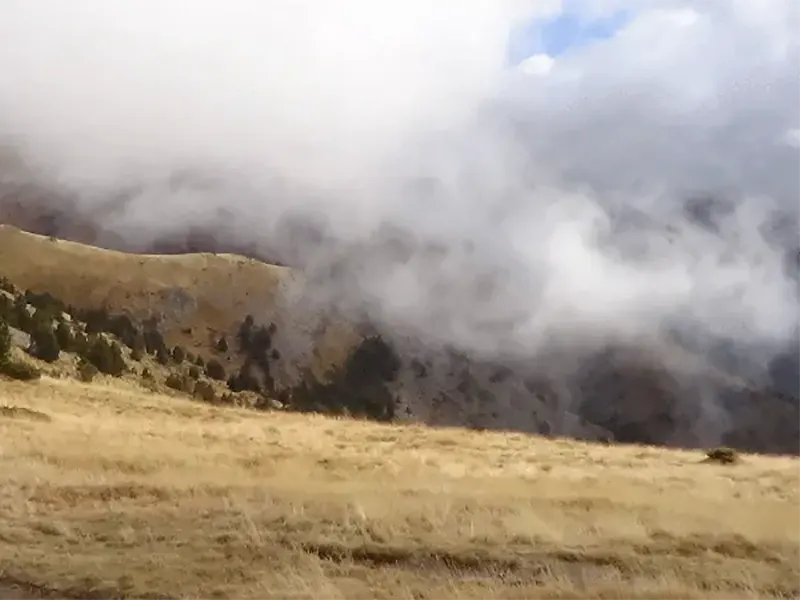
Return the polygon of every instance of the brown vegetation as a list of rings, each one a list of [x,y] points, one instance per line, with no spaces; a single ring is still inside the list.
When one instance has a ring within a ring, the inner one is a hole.
[[[413,598],[663,598],[796,597],[800,591],[800,479],[797,459],[746,455],[735,466],[705,463],[703,453],[630,446],[600,446],[514,434],[440,430],[281,413],[265,413],[225,408],[148,393],[131,383],[101,376],[91,384],[46,378],[34,383],[3,382],[4,409],[0,413],[3,484],[0,501],[0,596],[60,597]]]
[[[167,344],[173,346],[179,344],[191,352],[207,352],[209,337],[223,333],[233,336],[244,315],[268,308],[281,284],[291,276],[288,269],[232,255],[197,254],[176,256],[140,255],[111,251],[62,240],[54,240],[22,231],[7,225],[0,225],[0,262],[3,266],[1,274],[21,289],[50,293],[68,305],[86,309],[104,308],[113,313],[127,312],[142,321],[155,315],[160,316]]]

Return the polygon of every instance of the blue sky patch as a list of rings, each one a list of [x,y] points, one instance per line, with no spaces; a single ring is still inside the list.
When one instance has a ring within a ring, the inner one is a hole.
[[[565,10],[557,16],[549,19],[536,20],[522,28],[512,36],[509,52],[509,59],[512,64],[516,64],[535,54],[544,53],[554,57],[570,49],[594,40],[610,38],[629,21],[629,14],[623,10],[599,19],[587,20],[576,11]]]

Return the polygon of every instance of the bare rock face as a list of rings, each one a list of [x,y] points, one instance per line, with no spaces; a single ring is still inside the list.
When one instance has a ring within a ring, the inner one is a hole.
[[[12,344],[17,347],[22,349],[26,349],[30,347],[31,343],[31,336],[27,333],[15,328],[11,327],[10,326],[9,331],[11,336]]]

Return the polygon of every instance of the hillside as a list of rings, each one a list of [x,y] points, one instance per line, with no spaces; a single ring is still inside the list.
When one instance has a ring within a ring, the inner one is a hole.
[[[606,446],[512,434],[378,424],[313,416],[223,408],[147,392],[131,383],[103,377],[90,384],[44,377],[36,383],[1,382],[0,463],[4,479],[0,504],[0,598],[92,597],[97,598],[172,597],[261,598],[665,598],[796,597],[800,592],[799,476],[797,459],[745,455],[738,464],[722,465],[704,460],[704,453],[631,446]]]
[[[7,225],[0,225],[0,260],[3,275],[21,288],[39,292],[48,292],[70,305],[85,308],[105,307],[111,312],[127,312],[141,320],[159,314],[168,344],[181,344],[194,351],[205,351],[222,332],[233,336],[239,321],[248,313],[269,311],[280,287],[292,276],[289,270],[233,255],[196,254],[184,255],[140,255],[102,249],[73,242],[28,233]]]
[[[49,293],[68,305],[83,309],[104,309],[113,314],[128,314],[138,323],[155,317],[169,347],[179,345],[189,352],[209,358],[214,344],[222,337],[234,339],[242,322],[248,314],[259,316],[259,322],[287,322],[281,333],[292,334],[291,340],[279,335],[276,341],[290,366],[288,370],[307,366],[319,374],[324,373],[330,363],[340,361],[354,339],[348,329],[335,326],[320,330],[318,315],[302,312],[294,305],[289,315],[285,306],[287,289],[298,277],[290,269],[235,255],[221,254],[144,255],[104,249],[23,231],[8,225],[0,225],[0,273],[21,289]],[[223,357],[235,369],[241,362],[234,351]],[[314,348],[309,348],[309,331],[314,333]]]
[[[370,340],[377,328],[342,319],[327,307],[309,300],[300,273],[233,255],[140,255],[102,249],[27,233],[9,226],[0,226],[0,273],[20,290],[51,294],[86,319],[86,309],[101,309],[105,315],[127,314],[138,329],[156,329],[166,344],[165,349],[221,362],[226,376],[254,382],[253,390],[302,410],[357,414],[414,420],[432,425],[515,430],[588,439],[700,448],[722,443],[753,452],[797,454],[800,435],[800,403],[797,398],[756,386],[710,364],[706,359],[659,340],[645,347],[607,348],[580,359],[569,382],[557,376],[577,356],[543,356],[534,361],[503,361],[480,359],[384,329],[377,347]],[[243,326],[259,348],[243,349],[241,335]]]

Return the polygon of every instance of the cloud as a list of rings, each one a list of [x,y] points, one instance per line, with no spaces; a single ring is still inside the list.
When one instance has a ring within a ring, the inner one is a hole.
[[[521,62],[518,68],[528,75],[545,75],[550,72],[555,62],[553,58],[546,54],[535,54]]]
[[[31,2],[6,0],[0,30],[0,141],[13,147],[52,182],[77,194],[87,211],[97,210],[122,189],[127,196],[103,219],[125,235],[143,238],[204,223],[292,255],[315,283],[308,291],[343,306],[367,304],[372,315],[431,339],[486,353],[534,353],[555,337],[583,340],[656,334],[667,323],[765,345],[787,340],[796,318],[796,290],[769,227],[797,218],[798,149],[783,140],[799,127],[797,6],[792,1],[664,2],[576,2],[569,7],[592,18],[624,11],[629,20],[611,38],[576,47],[554,58],[539,54],[510,69],[506,63],[510,35],[522,26],[557,15],[560,2],[421,0],[331,3],[313,0],[260,2]],[[711,206],[710,226],[687,216],[685,200],[708,195],[726,200],[722,209]],[[285,223],[299,214],[320,223],[319,244],[300,243]]]

